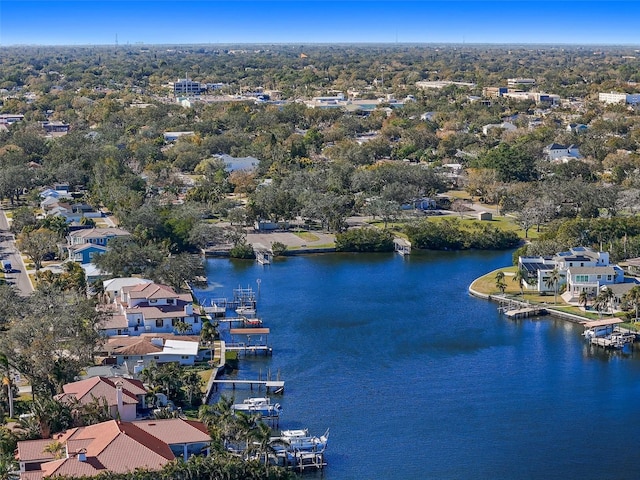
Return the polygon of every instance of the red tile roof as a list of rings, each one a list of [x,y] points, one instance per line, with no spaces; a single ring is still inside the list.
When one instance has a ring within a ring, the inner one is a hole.
[[[95,425],[71,429],[56,439],[67,446],[68,458],[46,462],[41,465],[41,470],[29,472],[21,477],[28,480],[61,475],[68,476],[92,476],[105,471],[122,473],[141,468],[156,470],[175,458],[169,444],[209,442],[210,438],[203,424],[199,422],[175,419],[141,422],[121,422],[113,420]],[[21,461],[38,460],[34,455],[53,440],[36,440],[27,442],[19,442],[19,457]],[[78,454],[83,449],[86,461],[81,461]],[[30,451],[32,456],[28,457]]]
[[[149,284],[142,284],[133,286],[128,288],[126,286],[123,290],[127,289],[128,291],[129,298],[134,299],[140,299],[144,298],[149,299],[178,298],[180,296],[171,287],[164,285],[151,283]]]
[[[56,399],[64,401],[68,399],[75,398],[82,404],[90,403],[95,398],[105,398],[109,406],[117,406],[117,390],[116,385],[118,382],[122,384],[124,404],[135,404],[139,403],[137,395],[145,395],[147,392],[142,383],[138,380],[115,377],[111,378],[103,377],[93,377],[84,380],[67,384],[63,386],[64,393],[56,396]]]

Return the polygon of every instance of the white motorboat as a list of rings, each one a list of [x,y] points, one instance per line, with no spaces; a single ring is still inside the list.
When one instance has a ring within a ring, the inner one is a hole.
[[[310,435],[307,429],[301,429],[297,430],[285,430],[281,431],[281,436],[273,439],[286,445],[290,448],[299,451],[309,451],[320,452],[324,451],[327,445],[329,433],[328,428],[325,434],[319,437]]]
[[[232,410],[242,412],[248,414],[259,414],[265,418],[275,418],[279,417],[282,410],[281,404],[277,403],[272,404],[268,397],[251,397],[246,399],[241,403],[232,405]]]
[[[256,309],[252,307],[246,306],[243,306],[236,308],[235,312],[239,315],[244,316],[250,317],[256,315]]]

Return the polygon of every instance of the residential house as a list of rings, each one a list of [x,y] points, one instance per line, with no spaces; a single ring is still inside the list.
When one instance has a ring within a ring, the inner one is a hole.
[[[610,265],[608,252],[597,252],[587,247],[575,247],[566,252],[562,252],[550,257],[519,257],[518,268],[527,272],[527,278],[525,282],[525,287],[530,290],[535,290],[542,293],[555,291],[566,285],[567,296],[566,301],[575,301],[583,289],[593,295],[597,294],[597,290],[604,285],[618,284],[625,282],[623,270],[617,265]],[[559,279],[556,285],[550,281],[553,270],[558,271]]]
[[[180,138],[181,137],[185,136],[187,137],[195,135],[195,131],[177,131],[173,132],[164,132],[163,135],[165,142],[169,143],[174,142]]]
[[[69,254],[69,260],[82,264],[87,264],[92,262],[95,254],[100,254],[105,253],[108,249],[104,246],[87,243],[82,245],[72,246],[68,248]]]
[[[102,212],[96,211],[89,205],[82,203],[76,203],[72,204],[64,201],[73,198],[67,193],[62,191],[47,189],[40,194],[41,199],[40,206],[46,216],[60,216],[64,217],[67,223],[78,222],[84,217],[91,218],[100,218],[103,216]]]
[[[69,255],[69,260],[84,264],[91,263],[94,255],[103,253],[107,251],[108,242],[114,238],[128,236],[131,234],[125,230],[117,228],[90,228],[72,231],[68,234],[66,248]]]
[[[0,125],[7,125],[9,126],[24,119],[24,115],[20,114],[0,114]]]
[[[101,326],[101,330],[106,336],[123,335],[139,336],[143,333],[175,333],[180,331],[182,326],[186,326],[186,333],[199,334],[201,329],[200,315],[193,310],[193,302],[191,294],[178,294],[169,286],[152,283],[146,283],[133,286],[126,286],[122,288],[119,296],[115,298],[113,303],[106,307],[109,314],[107,321]]]
[[[588,130],[588,126],[584,124],[576,123],[569,123],[567,126],[567,131],[574,133],[583,133],[587,131]]]
[[[136,286],[136,285],[153,283],[151,280],[142,278],[130,277],[119,277],[103,281],[103,291],[112,303],[115,299],[115,298],[121,295],[122,288],[127,287]]]
[[[153,362],[157,364],[174,362],[183,365],[193,365],[198,357],[199,353],[199,336],[176,336],[172,334],[143,334],[139,336],[123,336],[110,338],[103,348],[105,357],[118,365],[125,366],[130,373],[137,375],[140,370]]]
[[[238,171],[246,171],[250,172],[256,170],[259,164],[259,160],[257,158],[249,156],[250,157],[234,157],[230,155],[224,154],[214,155],[215,158],[219,158],[221,160],[225,163],[225,170],[229,172]]]
[[[553,163],[565,163],[572,159],[581,159],[582,157],[577,146],[573,145],[567,146],[555,143],[553,143],[545,147],[543,151],[546,155],[548,160]]]
[[[202,422],[174,418],[172,419],[150,420],[130,422],[112,420],[89,426],[70,429],[49,439],[25,441],[18,442],[17,455],[20,465],[20,479],[25,480],[36,480],[60,476],[71,477],[95,476],[104,473],[126,473],[140,469],[159,470],[166,464],[178,458],[185,460],[194,455],[209,455],[211,438]],[[62,458],[45,450],[54,440],[62,445]]]
[[[146,408],[145,399],[147,391],[140,380],[115,377],[110,378],[98,376],[63,385],[63,393],[59,394],[54,397],[57,401],[64,403],[71,403],[78,402],[83,405],[90,403],[97,399],[105,399],[107,403],[112,418],[124,421],[133,421],[138,417],[142,410]]]
[[[505,131],[510,132],[516,131],[518,127],[512,123],[508,122],[503,122],[499,124],[488,124],[483,126],[482,130],[484,135],[488,135],[489,131],[495,129],[500,129]]]
[[[63,136],[67,134],[70,128],[70,125],[63,122],[55,121],[44,121],[40,122],[42,127],[46,133],[46,137],[54,137]]]

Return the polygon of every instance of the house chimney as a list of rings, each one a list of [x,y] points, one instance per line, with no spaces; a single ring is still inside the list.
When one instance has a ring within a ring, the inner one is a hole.
[[[117,409],[118,414],[118,418],[122,420],[124,412],[123,395],[123,391],[122,387],[123,385],[121,381],[117,381],[115,385],[116,387]]]
[[[77,457],[78,461],[82,462],[86,462],[87,461],[86,454],[87,450],[85,448],[81,448],[77,453]]]

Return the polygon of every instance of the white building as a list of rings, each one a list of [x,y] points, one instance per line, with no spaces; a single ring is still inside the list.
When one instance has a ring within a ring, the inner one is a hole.
[[[507,81],[508,86],[527,85],[535,85],[536,83],[535,79],[531,78],[508,78]]]
[[[120,295],[115,298],[113,303],[104,309],[109,315],[100,329],[106,336],[125,335],[137,336],[143,333],[181,333],[181,329],[186,325],[186,333],[199,334],[201,330],[201,323],[199,314],[194,311],[191,294],[178,294],[169,286],[152,283],[144,283],[132,286],[123,286],[120,291]]]
[[[135,374],[152,363],[177,363],[184,366],[194,364],[199,353],[199,342],[198,337],[190,336],[181,336],[180,339],[172,338],[172,335],[152,336],[146,334],[138,337],[118,337],[110,338],[104,348],[109,358],[115,358],[116,364],[126,366],[129,373]]]
[[[187,79],[180,79],[172,84],[174,95],[178,96],[181,95],[199,95],[202,89],[201,83]]]
[[[516,131],[518,127],[512,123],[508,122],[503,122],[499,124],[488,124],[483,126],[482,130],[484,135],[488,135],[489,131],[493,129],[501,129],[505,131],[510,132]]]
[[[572,145],[566,146],[561,144],[553,143],[544,148],[543,152],[546,154],[548,160],[553,163],[565,163],[572,159],[578,159],[583,158],[579,151],[579,149],[576,145]]]
[[[529,290],[535,290],[539,292],[554,292],[556,288],[560,289],[563,285],[567,285],[566,290],[567,294],[566,301],[577,301],[581,291],[585,290],[590,294],[596,295],[598,289],[605,285],[624,283],[624,273],[621,267],[610,264],[608,252],[597,252],[587,247],[575,247],[566,252],[561,252],[552,257],[519,257],[518,268],[527,272],[527,279],[524,286]],[[549,282],[554,269],[558,272],[560,278],[556,286]]]
[[[460,87],[472,88],[476,86],[476,83],[449,81],[441,80],[439,81],[420,81],[416,82],[416,87],[423,89],[441,89],[451,85],[454,85]]]
[[[608,104],[636,104],[640,103],[640,94],[630,94],[614,92],[608,93],[599,93],[599,101]]]

